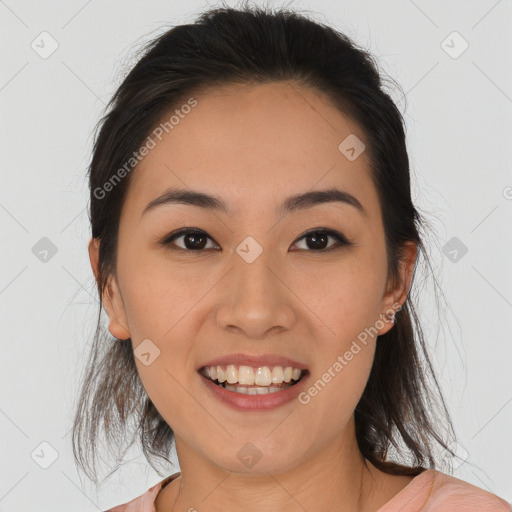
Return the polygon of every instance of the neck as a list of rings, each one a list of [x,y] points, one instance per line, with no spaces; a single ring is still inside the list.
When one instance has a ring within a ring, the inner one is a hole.
[[[180,439],[176,437],[176,446],[181,472],[180,477],[164,488],[155,502],[156,512],[187,512],[195,510],[207,510],[211,512],[224,512],[228,510],[243,510],[247,512],[259,512],[263,509],[269,512],[295,512],[302,509],[311,512],[364,512],[376,510],[393,496],[383,488],[386,480],[386,486],[390,481],[369,462],[364,460],[357,447],[355,436],[349,437],[352,442],[346,443],[347,435],[346,431],[344,436],[325,446],[312,457],[284,470],[277,470],[268,463],[264,465],[257,462],[251,472],[243,473],[225,470],[207,460],[188,446]]]

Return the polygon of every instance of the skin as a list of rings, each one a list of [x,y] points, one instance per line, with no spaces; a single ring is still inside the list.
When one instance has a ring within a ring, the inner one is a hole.
[[[290,82],[252,86],[231,85],[207,90],[195,96],[199,104],[146,156],[134,172],[121,215],[116,276],[111,276],[103,297],[111,334],[122,340],[131,337],[134,349],[147,338],[160,349],[160,355],[147,367],[136,357],[138,373],[151,400],[175,433],[181,476],[162,489],[155,503],[157,512],[204,510],[368,512],[377,510],[404,488],[413,478],[387,475],[369,463],[366,469],[356,443],[353,414],[369,376],[377,339],[371,336],[358,354],[305,406],[294,400],[271,411],[242,413],[208,397],[195,368],[215,357],[235,352],[283,354],[308,365],[312,384],[347,351],[360,332],[376,323],[392,306],[406,301],[418,248],[413,243],[407,244],[398,285],[392,288],[388,278],[382,217],[366,151],[350,162],[337,148],[350,133],[365,141],[364,132],[319,93]],[[140,216],[145,206],[170,186],[189,188],[221,196],[235,212],[232,216],[187,205],[165,205]],[[275,208],[293,194],[333,187],[348,191],[359,199],[366,211],[366,216],[346,203],[326,203],[277,218]],[[307,230],[324,226],[343,233],[353,244],[324,253],[302,236]],[[207,232],[207,247],[200,252],[184,249],[184,237],[174,240],[176,250],[157,244],[170,233],[184,227],[195,227]],[[264,250],[250,265],[235,250],[248,235],[254,237]],[[247,442],[255,444],[263,456],[249,469],[236,455]],[[99,244],[92,239],[88,249],[93,270],[97,276]],[[376,334],[382,335],[394,326],[384,321]]]

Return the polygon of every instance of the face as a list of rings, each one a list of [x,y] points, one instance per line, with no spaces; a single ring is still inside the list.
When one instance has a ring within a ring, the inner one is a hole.
[[[150,355],[135,358],[141,380],[156,408],[175,432],[178,449],[230,471],[252,472],[237,455],[249,441],[262,453],[256,471],[283,471],[311,458],[336,441],[353,442],[350,426],[355,408],[367,382],[374,355],[376,338],[394,326],[381,316],[406,298],[415,257],[412,246],[398,288],[389,288],[384,233],[377,192],[371,178],[369,157],[364,150],[354,161],[337,148],[351,133],[364,143],[365,133],[320,94],[287,82],[249,87],[238,85],[208,90],[196,96],[197,104],[148,154],[134,172],[122,211],[118,244],[117,276],[112,276],[103,298],[113,336],[123,339],[131,338],[135,353],[146,352]],[[214,397],[197,370],[207,362],[234,353],[283,356],[301,363],[308,372],[299,398],[266,410],[241,410]],[[226,211],[179,203],[164,203],[145,210],[148,204],[172,187],[216,196],[226,204]],[[313,202],[288,211],[280,208],[290,196],[334,188],[355,198],[361,207],[346,201]],[[93,268],[97,262],[97,247],[91,244],[90,252]],[[316,392],[309,392],[318,380],[322,381]],[[190,228],[188,233],[176,234],[181,228]]]

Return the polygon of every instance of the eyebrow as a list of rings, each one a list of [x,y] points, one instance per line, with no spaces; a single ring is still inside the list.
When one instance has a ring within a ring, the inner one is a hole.
[[[357,209],[360,213],[366,216],[367,212],[357,198],[348,192],[334,188],[308,192],[294,195],[286,199],[278,209],[277,214],[283,215],[300,210],[310,208],[317,205],[334,202],[342,203],[350,205]],[[148,203],[142,212],[141,217],[150,211],[162,205],[177,204],[182,204],[194,206],[209,210],[214,210],[233,215],[228,205],[219,197],[198,191],[187,189],[169,188],[162,194]]]

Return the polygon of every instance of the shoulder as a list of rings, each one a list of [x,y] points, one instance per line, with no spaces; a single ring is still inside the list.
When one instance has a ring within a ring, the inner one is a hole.
[[[429,498],[422,510],[425,512],[440,512],[456,510],[486,512],[512,512],[511,505],[503,499],[487,491],[462,480],[438,471],[434,471],[434,476],[433,483]]]
[[[501,498],[491,493],[457,478],[446,474],[434,469],[426,469],[412,479],[409,484],[377,511],[380,512],[395,512],[399,510],[403,512],[503,512],[512,512],[511,505]]]
[[[167,477],[150,488],[143,494],[136,498],[128,502],[109,509],[104,512],[155,512],[155,508],[154,503],[157,496],[161,489],[180,474],[176,473]]]

